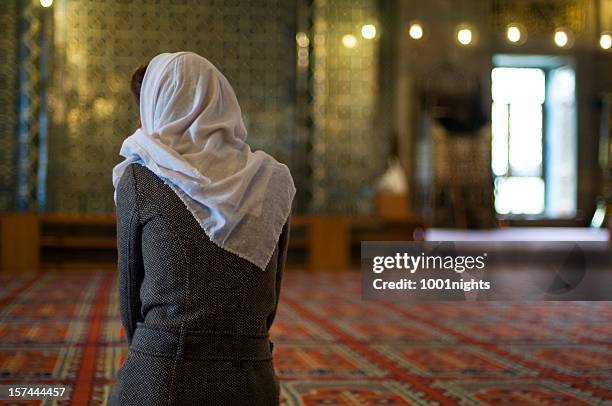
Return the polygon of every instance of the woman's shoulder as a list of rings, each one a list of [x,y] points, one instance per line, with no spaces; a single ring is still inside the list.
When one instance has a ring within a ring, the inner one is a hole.
[[[133,164],[126,166],[117,184],[115,192],[115,197],[118,211],[121,212],[135,205],[136,201],[136,184],[133,171]]]
[[[164,184],[162,180],[149,169],[143,165],[138,163],[132,163],[127,167],[126,172],[127,174],[129,172],[133,178],[136,188],[141,189],[156,188]]]
[[[131,192],[134,190],[135,186],[134,172],[133,171],[134,164],[128,164],[125,168],[117,184],[116,190],[118,195],[122,195],[127,192]]]
[[[149,190],[155,190],[161,187],[163,188],[164,184],[154,173],[144,166],[138,163],[132,163],[127,165],[124,172],[119,181],[117,188],[117,197],[121,196],[125,197],[140,194]]]
[[[151,170],[142,164],[137,163],[133,163],[126,169],[126,173],[130,173],[133,179],[133,189],[138,198],[139,204],[144,205],[148,203],[153,203],[161,207],[165,207],[167,202],[178,199],[175,193],[168,184]],[[179,207],[183,205],[181,203]]]

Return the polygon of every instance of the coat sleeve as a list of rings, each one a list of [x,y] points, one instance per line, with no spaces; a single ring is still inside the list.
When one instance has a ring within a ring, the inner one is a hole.
[[[268,317],[267,322],[267,329],[269,330],[275,318],[278,306],[280,295],[282,276],[286,262],[289,238],[289,230],[290,232],[289,219],[283,228],[283,229],[279,238],[278,249],[279,249],[278,260],[276,268],[276,281],[275,283],[276,299],[274,310]]]
[[[129,345],[131,342],[137,323],[143,320],[141,308],[140,289],[144,276],[144,268],[142,256],[141,237],[142,228],[138,210],[136,185],[132,167],[130,165],[126,170],[117,187],[117,232],[119,299],[121,317]]]

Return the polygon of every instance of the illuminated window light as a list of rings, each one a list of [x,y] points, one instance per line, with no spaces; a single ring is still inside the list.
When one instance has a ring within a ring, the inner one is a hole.
[[[370,39],[374,39],[376,36],[377,31],[375,26],[371,24],[366,24],[368,25],[364,25],[361,29],[361,34],[363,38],[370,40]]]
[[[563,48],[568,46],[570,42],[569,34],[564,30],[562,29],[557,29],[554,36],[554,41],[557,46]]]
[[[423,27],[420,23],[416,22],[414,22],[410,24],[409,29],[409,34],[412,39],[417,40],[421,39],[424,35],[424,31]]]
[[[345,47],[350,49],[356,47],[357,43],[358,43],[357,39],[354,35],[350,34],[349,34],[342,36],[342,43]]]
[[[601,48],[605,50],[608,50],[612,48],[612,34],[607,32],[601,34],[599,42]]]
[[[40,2],[41,6],[46,8],[51,6],[53,4],[53,0],[40,0]]]
[[[472,44],[473,40],[473,33],[471,29],[469,28],[462,28],[457,31],[457,39],[460,44],[466,46]]]

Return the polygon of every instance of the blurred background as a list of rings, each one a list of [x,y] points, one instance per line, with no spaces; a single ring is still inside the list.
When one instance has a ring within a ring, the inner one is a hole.
[[[105,404],[127,350],[118,315],[115,224],[111,170],[121,159],[118,153],[122,141],[138,127],[138,108],[130,92],[129,79],[134,69],[160,52],[192,51],[207,57],[225,74],[237,92],[253,149],[263,149],[288,165],[297,185],[289,254],[278,317],[271,331],[284,404],[396,405],[604,405],[612,399],[612,306],[606,302],[472,303],[386,303],[362,301],[359,268],[361,241],[437,240],[442,241],[608,241],[612,210],[612,0],[141,0],[3,0],[0,5],[0,383],[43,383],[67,385],[73,405]]]
[[[138,127],[138,109],[131,97],[128,82],[132,70],[160,52],[191,50],[208,58],[226,74],[239,96],[253,149],[264,149],[290,167],[297,186],[294,253],[297,263],[306,263],[312,251],[306,229],[331,230],[331,240],[343,239],[344,258],[337,268],[349,265],[348,254],[363,239],[447,238],[435,229],[490,229],[519,226],[606,228],[610,195],[610,122],[612,0],[374,1],[303,1],[127,1],[7,0],[1,7],[2,39],[0,143],[0,211],[39,214],[14,221],[23,226],[29,218],[40,245],[25,267],[62,265],[65,254],[99,258],[112,259],[113,242],[111,229],[102,230],[105,216],[114,212],[110,171],[118,161],[120,143]],[[67,230],[70,223],[101,226],[96,230]],[[63,234],[87,233],[88,239],[72,242]],[[13,255],[5,253],[4,269],[18,266]],[[11,216],[5,216],[4,229],[11,233]],[[318,266],[334,265],[323,260]]]
[[[30,224],[29,240],[38,242],[19,266],[15,247],[5,245],[3,268],[57,266],[79,256],[112,264],[114,208],[110,175],[123,139],[138,127],[138,109],[129,91],[129,78],[135,67],[161,52],[189,50],[207,57],[225,73],[237,92],[249,131],[249,141],[254,149],[264,149],[291,168],[297,187],[292,256],[297,264],[306,264],[317,250],[308,233],[319,241],[333,240],[345,259],[318,261],[312,268],[346,268],[361,239],[455,239],[464,234],[440,233],[436,230],[535,226],[555,229],[541,230],[552,239],[572,230],[556,227],[605,227],[609,215],[610,187],[610,110],[612,86],[612,0],[430,0],[355,0],[150,1],[6,0],[1,7],[0,132],[0,208],[4,214],[5,239],[14,239],[13,223],[23,230]],[[605,232],[589,233],[583,238],[607,238]],[[519,231],[513,238],[531,238]],[[569,238],[581,238],[581,228]]]

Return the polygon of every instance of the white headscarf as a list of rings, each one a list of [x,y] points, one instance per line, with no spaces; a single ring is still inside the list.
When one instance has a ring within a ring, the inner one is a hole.
[[[115,189],[128,164],[137,163],[147,167],[174,190],[211,240],[219,246],[251,262],[261,269],[265,269],[276,247],[281,231],[289,216],[295,189],[291,175],[287,167],[262,151],[252,152],[246,141],[247,133],[236,96],[228,81],[212,63],[197,54],[186,52],[160,54],[150,61],[143,79],[140,97],[141,128],[124,141],[119,154],[127,159],[113,169],[113,184]]]

